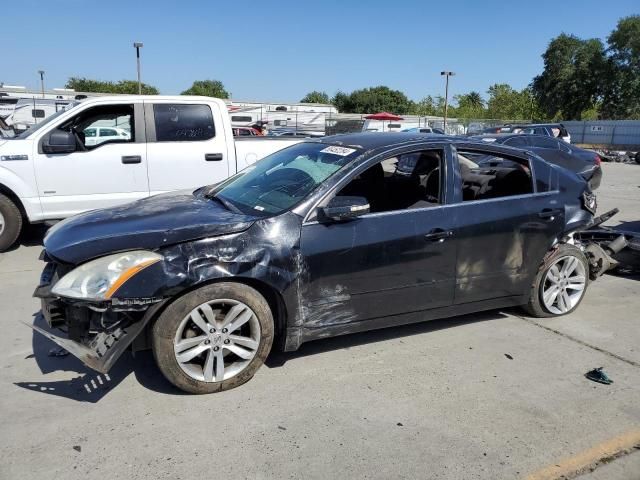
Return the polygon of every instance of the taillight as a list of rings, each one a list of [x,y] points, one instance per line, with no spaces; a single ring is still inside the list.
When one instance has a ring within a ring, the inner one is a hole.
[[[595,158],[595,164],[596,166],[600,166],[602,162],[601,158],[596,153]]]

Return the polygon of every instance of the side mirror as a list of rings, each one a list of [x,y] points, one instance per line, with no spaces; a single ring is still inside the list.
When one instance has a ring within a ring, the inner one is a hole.
[[[76,151],[76,140],[75,135],[71,132],[55,129],[43,140],[42,149],[44,153],[71,153]]]
[[[319,207],[319,214],[320,220],[340,221],[344,221],[352,219],[370,212],[370,206],[368,201],[365,197],[351,196],[336,196],[324,207]]]

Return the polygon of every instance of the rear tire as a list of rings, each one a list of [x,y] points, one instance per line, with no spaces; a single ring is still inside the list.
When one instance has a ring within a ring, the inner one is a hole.
[[[0,193],[0,252],[4,252],[14,244],[20,235],[23,225],[23,218],[19,209],[11,199]]]
[[[273,316],[267,301],[254,288],[238,283],[225,282],[207,285],[181,296],[167,307],[157,320],[152,331],[152,346],[157,365],[168,381],[183,391],[197,394],[212,393],[232,389],[249,381],[264,362],[272,347],[274,332]]]
[[[522,307],[531,316],[540,318],[557,317],[571,313],[579,306],[586,293],[589,281],[589,267],[587,259],[581,250],[573,245],[562,244],[546,255],[539,269],[531,288],[529,302]]]

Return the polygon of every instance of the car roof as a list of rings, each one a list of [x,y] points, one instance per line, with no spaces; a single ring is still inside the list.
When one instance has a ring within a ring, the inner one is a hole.
[[[356,147],[368,150],[384,147],[397,146],[409,143],[424,143],[461,142],[463,141],[468,143],[471,140],[467,137],[443,136],[430,136],[413,132],[358,132],[360,133],[341,134],[324,137],[318,140],[320,142],[330,144]],[[471,142],[476,142],[472,139]]]

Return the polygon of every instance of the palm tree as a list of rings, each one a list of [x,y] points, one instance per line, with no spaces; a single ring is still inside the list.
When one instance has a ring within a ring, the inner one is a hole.
[[[481,96],[479,92],[475,91],[471,91],[471,92],[467,94],[467,98],[469,105],[475,108],[483,108],[484,106],[484,101]]]

